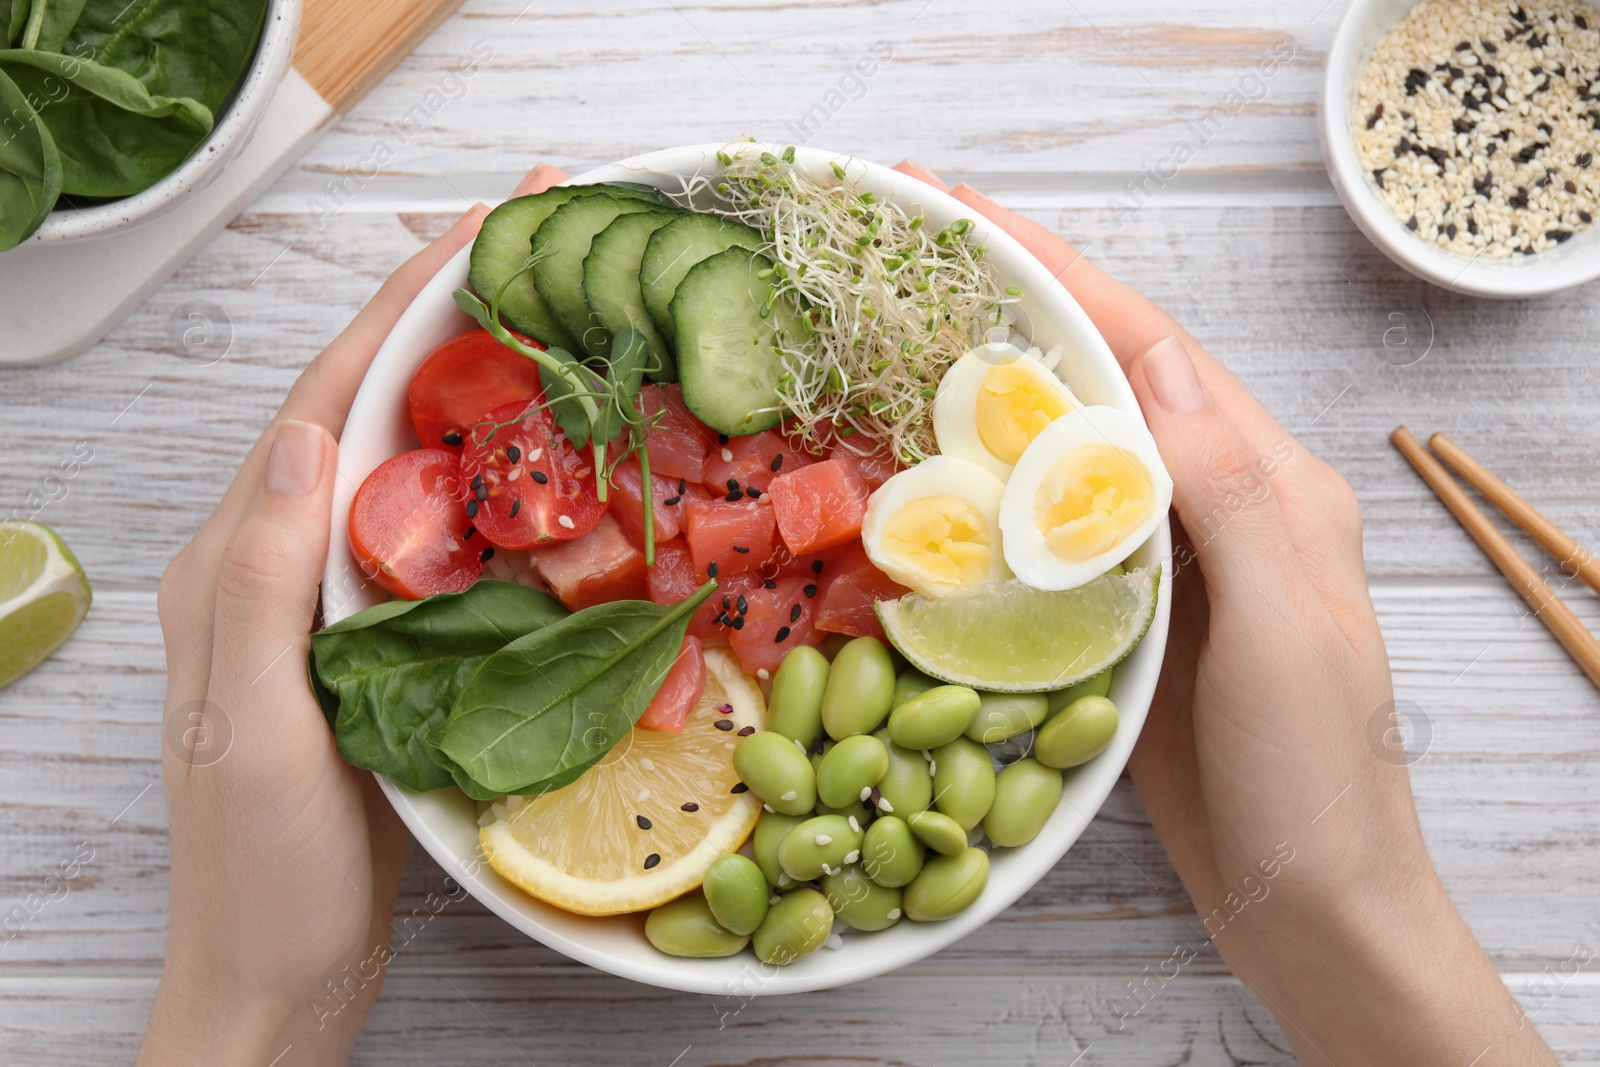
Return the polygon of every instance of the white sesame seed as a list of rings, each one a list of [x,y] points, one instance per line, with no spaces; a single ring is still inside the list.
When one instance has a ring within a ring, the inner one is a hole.
[[[854,815],[848,816],[848,823],[853,833],[861,833],[861,828],[857,819]]]
[[[886,917],[891,920],[898,920],[901,916],[902,912],[900,908],[894,908],[887,913]]]
[[[831,844],[833,839],[830,835],[818,833],[814,838],[815,844],[819,846],[825,846]]]
[[[868,801],[870,797],[872,788],[871,786],[865,786],[860,790],[859,799],[862,803]]]
[[[654,762],[648,757],[642,757],[639,761],[639,767],[641,771],[647,772],[653,772],[655,768]]]
[[[794,790],[788,790],[780,796],[780,800],[786,802],[797,799],[797,792]]]
[[[803,741],[797,738],[792,741],[800,750],[803,754],[807,752],[807,747]]]
[[[559,525],[567,529],[574,529],[576,524],[570,516],[564,515],[559,515],[557,519]]]
[[[651,795],[651,791],[647,788],[642,788],[636,796],[636,803],[642,803],[648,800]]]
[[[893,806],[887,798],[880,796],[877,807],[882,811],[892,813],[894,810]]]
[[[758,678],[764,681],[770,679],[770,672],[765,668],[761,668],[756,672]]]
[[[780,872],[777,884],[780,887],[786,886],[792,882],[793,880],[791,876],[785,872]]]
[[[844,859],[845,864],[849,864],[857,862],[860,857],[860,850],[858,849],[847,853]]]
[[[730,462],[733,457],[731,450],[725,447],[720,451],[721,459],[725,462]]]
[[[525,456],[526,462],[536,462],[542,458],[542,447],[536,447],[528,451]]]
[[[775,813],[775,810],[770,804],[763,802],[762,806],[764,811],[768,813]]]
[[[514,467],[506,474],[506,479],[508,483],[518,480],[522,473],[522,467]]]

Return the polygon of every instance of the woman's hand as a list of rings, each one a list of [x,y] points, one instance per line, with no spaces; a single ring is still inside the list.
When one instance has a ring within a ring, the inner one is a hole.
[[[1274,1012],[1303,1063],[1522,1064],[1555,1062],[1443,892],[1421,836],[1405,763],[1371,741],[1386,729],[1394,698],[1385,648],[1366,586],[1359,503],[1345,480],[1290,436],[1228,371],[1161,309],[1097,269],[1059,237],[964,185],[951,189],[909,160],[897,168],[942,188],[1009,233],[1044,264],[1087,311],[1123,367],[1174,481],[1174,610],[1164,668],[1130,771],[1154,826],[1194,902],[1202,926],[1232,969]]]
[[[475,235],[488,209],[479,205],[395,272],[358,316],[305,371],[239,471],[217,509],[162,576],[158,603],[169,663],[163,761],[171,840],[171,910],[165,970],[140,1060],[144,1064],[343,1064],[382,982],[406,833],[370,775],[344,763],[307,681],[307,653],[328,545],[337,438],[367,367],[394,323],[428,280]],[[537,192],[564,179],[562,172],[539,166],[516,192]]]

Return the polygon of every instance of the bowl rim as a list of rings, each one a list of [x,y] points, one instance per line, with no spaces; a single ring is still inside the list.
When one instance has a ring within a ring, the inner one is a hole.
[[[819,952],[786,968],[770,969],[743,955],[717,960],[675,959],[649,950],[634,959],[598,946],[584,936],[593,922],[643,924],[641,915],[584,920],[539,902],[500,878],[480,857],[444,839],[449,829],[461,830],[462,807],[446,790],[417,794],[378,776],[380,786],[413,835],[465,890],[521,932],[575,960],[625,978],[680,991],[745,998],[829,988],[880,975],[934,954],[997,916],[1044,877],[1088,827],[1120,777],[1149,709],[1164,654],[1171,608],[1172,548],[1169,524],[1164,520],[1133,558],[1160,567],[1161,583],[1155,616],[1145,636],[1113,677],[1113,693],[1123,718],[1111,745],[1099,758],[1071,771],[1062,802],[1037,839],[996,860],[986,890],[969,910],[937,924],[904,924],[872,935],[884,949],[877,953]],[[465,282],[470,246],[461,250],[430,280],[384,341],[359,389],[341,443],[323,595],[327,621],[332,622],[382,598],[359,584],[348,550],[347,519],[355,488],[377,464],[413,442],[368,462],[371,440],[350,440],[350,432],[403,418],[405,382],[436,341],[423,345],[422,336],[449,336],[438,320],[456,307],[448,293]],[[1044,267],[1009,236],[980,217],[974,221],[979,240],[989,246],[1006,281],[1044,295],[1034,309],[1044,313],[1046,330],[1059,329],[1080,349],[1075,356],[1103,394],[1099,399],[1144,418],[1113,353],[1080,306]],[[795,162],[816,172],[836,159],[865,190],[918,203],[934,224],[973,215],[958,201],[901,173],[842,153],[799,148]],[[592,170],[569,181],[576,184],[688,174],[714,164],[718,144],[662,150]],[[751,148],[782,151],[782,146],[755,144]],[[453,331],[471,327],[462,315]],[[405,371],[398,383],[383,381]]]
[[[1415,235],[1379,200],[1360,164],[1350,126],[1350,102],[1364,72],[1372,50],[1387,31],[1415,5],[1416,0],[1353,0],[1341,18],[1326,56],[1319,105],[1319,134],[1325,165],[1334,190],[1352,220],[1365,236],[1395,263],[1423,280],[1455,293],[1488,298],[1513,299],[1546,295],[1600,278],[1600,227],[1593,227],[1553,250],[1506,259],[1466,258],[1431,245]]]
[[[251,139],[291,61],[301,17],[302,0],[270,0],[250,66],[233,96],[232,102],[216,121],[212,131],[178,167],[146,189],[132,195],[82,208],[57,206],[24,244],[70,243],[121,232],[162,216],[177,206],[186,194],[204,190]]]

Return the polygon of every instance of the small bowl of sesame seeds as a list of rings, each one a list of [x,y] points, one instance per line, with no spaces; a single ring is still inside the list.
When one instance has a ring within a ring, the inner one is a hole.
[[[1600,278],[1600,90],[1600,10],[1584,0],[1353,0],[1337,32],[1326,63],[1320,123],[1324,154],[1334,187],[1358,228],[1396,263],[1423,279],[1457,293],[1514,299],[1553,292]]]

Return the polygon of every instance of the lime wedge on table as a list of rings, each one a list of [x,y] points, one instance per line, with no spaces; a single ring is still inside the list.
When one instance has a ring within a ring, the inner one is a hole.
[[[90,587],[81,565],[57,535],[46,526],[34,522],[11,520],[0,522],[0,688],[32,670],[69,638],[82,620],[91,602]]]
[[[985,691],[1014,692],[1058,690],[1093,676],[1123,660],[1145,635],[1153,619],[1158,599],[1159,568],[1145,567],[1126,574],[1106,574],[1076,589],[1057,591],[1038,590],[1015,580],[985,582],[969,590],[936,599],[915,594],[877,604],[877,612],[892,643],[916,668],[935,678]]]

